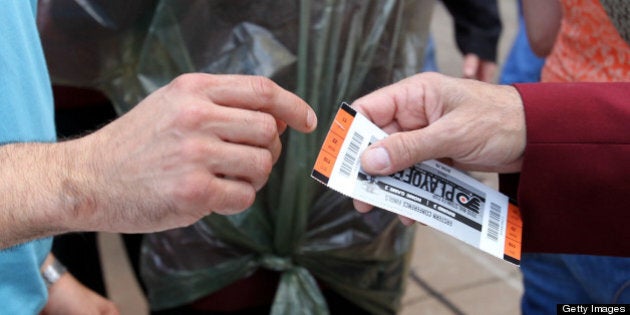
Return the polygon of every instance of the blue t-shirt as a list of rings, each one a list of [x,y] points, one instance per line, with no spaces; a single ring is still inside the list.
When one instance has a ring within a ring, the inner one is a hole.
[[[0,144],[29,141],[46,142],[55,141],[53,102],[49,78],[35,22],[36,16],[37,0],[2,0],[0,8]],[[0,314],[37,314],[46,303],[47,291],[39,272],[40,266],[50,250],[52,239],[47,238],[18,245],[0,252]]]

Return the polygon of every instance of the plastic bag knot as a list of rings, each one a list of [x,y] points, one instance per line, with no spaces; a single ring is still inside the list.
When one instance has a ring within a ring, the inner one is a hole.
[[[265,268],[276,271],[286,271],[292,269],[294,266],[292,259],[289,257],[281,257],[271,254],[263,254],[260,260],[260,264]]]

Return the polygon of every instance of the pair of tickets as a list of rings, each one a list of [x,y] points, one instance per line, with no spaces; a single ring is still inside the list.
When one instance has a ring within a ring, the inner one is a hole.
[[[332,189],[345,195],[383,209],[408,217],[451,236],[494,256],[517,265],[520,263],[521,249],[522,222],[519,209],[509,201],[508,197],[474,179],[466,174],[436,160],[429,160],[388,176],[371,176],[362,170],[360,164],[360,154],[371,144],[388,136],[385,132],[344,102],[337,113],[317,158],[311,176]]]

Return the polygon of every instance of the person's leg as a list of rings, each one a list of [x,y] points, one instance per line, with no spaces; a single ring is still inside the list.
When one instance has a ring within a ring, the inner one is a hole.
[[[521,263],[521,270],[523,274],[524,293],[521,303],[522,314],[555,314],[556,304],[595,304],[630,303],[630,258],[601,256],[557,254],[524,254]]]
[[[521,269],[523,276],[524,293],[521,302],[522,315],[547,314],[556,314],[556,304],[561,303],[590,303],[591,300],[587,292],[582,288],[582,284],[577,280],[567,266],[561,255],[553,254],[524,254],[521,261]]]
[[[621,303],[630,303],[630,258],[622,257],[597,256],[585,255],[561,255],[562,258],[569,270],[591,299],[592,303],[602,304]]]

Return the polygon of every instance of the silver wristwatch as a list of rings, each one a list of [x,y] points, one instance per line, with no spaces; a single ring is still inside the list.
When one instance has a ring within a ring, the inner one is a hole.
[[[46,266],[42,272],[42,276],[47,287],[50,288],[54,283],[58,281],[61,276],[67,272],[66,267],[60,262],[56,259],[54,259],[53,262]]]

